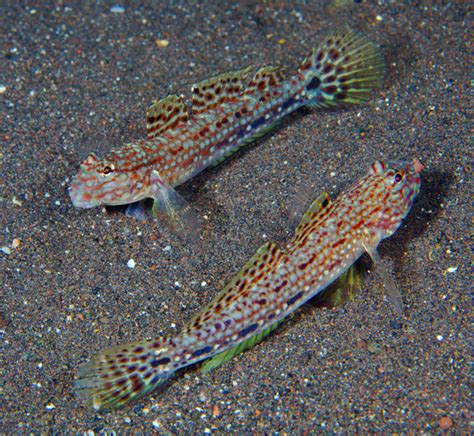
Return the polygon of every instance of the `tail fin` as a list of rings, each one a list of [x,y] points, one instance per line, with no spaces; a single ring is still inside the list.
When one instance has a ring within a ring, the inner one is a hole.
[[[307,106],[315,108],[324,107],[336,107],[360,103],[368,99],[372,90],[382,85],[385,69],[385,65],[383,57],[378,47],[361,34],[350,30],[344,30],[328,35],[320,46],[312,51],[299,68],[298,73],[303,75],[306,85]]]
[[[75,381],[75,385],[82,397],[97,410],[110,409],[120,407],[143,396],[160,385],[175,372],[170,350],[173,346],[170,341],[163,339],[154,339],[154,340],[135,342],[106,349],[91,359],[86,365],[79,369]]]

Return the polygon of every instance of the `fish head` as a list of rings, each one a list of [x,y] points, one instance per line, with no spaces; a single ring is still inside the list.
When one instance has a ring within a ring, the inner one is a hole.
[[[412,206],[415,198],[420,191],[421,181],[420,173],[423,167],[418,158],[411,163],[401,163],[376,161],[372,165],[369,172],[368,180],[371,187],[368,191],[373,201],[374,208],[377,212],[373,214],[375,220],[374,225],[383,238],[390,236],[397,230],[401,223],[408,213]]]
[[[147,188],[142,174],[143,170],[124,171],[117,158],[112,153],[100,160],[94,153],[90,153],[82,163],[69,188],[69,193],[74,206],[80,208],[90,208],[102,205],[123,205],[138,201],[147,197]]]

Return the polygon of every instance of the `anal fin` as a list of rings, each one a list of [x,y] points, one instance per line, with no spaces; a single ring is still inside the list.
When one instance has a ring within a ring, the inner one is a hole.
[[[237,355],[253,347],[260,342],[279,326],[283,320],[281,320],[271,325],[266,329],[259,333],[255,335],[250,337],[244,341],[234,347],[224,351],[216,355],[209,359],[204,362],[201,368],[201,372],[208,372],[218,367],[227,362]]]
[[[322,292],[314,297],[314,301],[317,307],[327,307],[332,308],[343,305],[348,301],[353,300],[356,292],[360,291],[362,282],[363,273],[358,262],[357,262],[350,267],[334,282]]]

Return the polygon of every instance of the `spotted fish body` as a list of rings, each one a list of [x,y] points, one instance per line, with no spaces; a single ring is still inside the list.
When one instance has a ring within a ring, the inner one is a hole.
[[[122,205],[153,197],[156,210],[180,218],[186,203],[173,188],[185,182],[209,166],[219,162],[239,148],[267,132],[285,116],[303,106],[314,108],[340,107],[365,101],[373,89],[381,85],[384,74],[384,60],[378,48],[361,34],[347,30],[336,32],[326,37],[322,44],[305,59],[295,74],[289,76],[281,67],[262,67],[252,76],[252,68],[217,76],[193,86],[190,109],[181,96],[172,95],[154,103],[147,111],[147,138],[111,151],[100,160],[93,152],[83,162],[69,189],[73,204],[77,207],[88,208],[100,205]]]
[[[203,311],[190,321],[179,334],[171,338],[159,338],[113,347],[100,353],[79,370],[76,383],[82,394],[98,409],[118,407],[140,397],[158,386],[179,369],[208,358],[234,350],[253,338],[260,339],[305,302],[322,291],[342,274],[366,251],[376,260],[376,248],[381,240],[393,234],[409,211],[415,197],[419,191],[421,164],[416,160],[413,165],[375,162],[365,176],[332,203],[325,193],[313,203],[297,227],[293,238],[282,251],[273,243],[264,244],[243,268]]]

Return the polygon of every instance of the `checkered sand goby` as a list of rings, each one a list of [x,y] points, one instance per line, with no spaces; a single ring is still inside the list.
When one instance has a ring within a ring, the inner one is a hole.
[[[371,256],[388,293],[397,310],[401,311],[401,295],[377,254],[377,247],[380,241],[394,233],[410,210],[421,183],[420,173],[424,166],[416,159],[413,164],[374,162],[366,175],[331,203],[327,194],[320,195],[303,216],[292,239],[283,250],[270,242],[263,245],[221,292],[174,337],[152,339],[113,347],[99,353],[78,371],[76,385],[80,393],[97,410],[119,407],[139,398],[159,386],[179,369],[206,359],[206,365],[213,367],[255,344],[277,327],[287,316],[308,300],[321,292],[349,269],[365,251]]]
[[[208,167],[219,163],[238,149],[268,132],[285,116],[302,107],[319,108],[336,108],[360,103],[368,99],[372,90],[382,85],[385,69],[384,60],[377,46],[359,33],[349,30],[343,30],[327,35],[319,47],[313,50],[293,75],[281,67],[262,67],[254,73],[251,67],[217,76],[194,85],[191,90],[191,98],[188,103],[183,96],[171,95],[152,104],[146,114],[147,137],[109,152],[101,159],[91,152],[82,163],[69,188],[70,198],[77,208],[89,208],[101,205],[125,205],[148,198],[154,199],[153,210],[155,217],[161,217],[175,230],[193,233],[199,221],[187,203],[174,188],[188,180]]]

